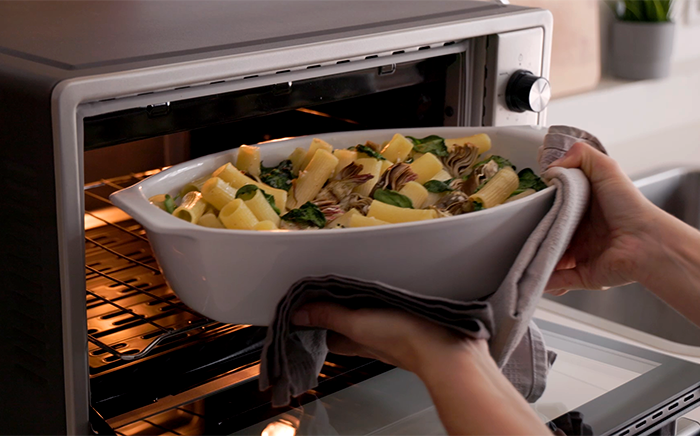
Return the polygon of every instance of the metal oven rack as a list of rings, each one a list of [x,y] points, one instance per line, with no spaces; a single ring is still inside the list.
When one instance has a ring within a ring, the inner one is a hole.
[[[181,341],[197,334],[222,325],[204,317],[181,303],[168,287],[152,254],[144,229],[136,222],[123,215],[118,219],[105,218],[105,214],[99,212],[114,208],[108,199],[109,193],[125,188],[161,170],[145,172],[87,184],[85,188],[86,204],[93,205],[93,212],[86,207],[86,220],[97,221],[104,225],[87,229],[85,234],[86,272],[86,290],[88,318],[88,339],[90,343],[90,362],[93,369],[105,366],[113,367],[115,362],[136,360],[145,357],[160,345]]]

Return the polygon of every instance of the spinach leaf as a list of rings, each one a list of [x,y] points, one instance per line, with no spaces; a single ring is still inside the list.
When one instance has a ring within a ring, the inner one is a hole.
[[[478,211],[483,210],[485,209],[482,203],[478,201],[473,201],[472,204],[472,211]]]
[[[517,195],[528,189],[534,189],[535,191],[539,191],[547,187],[540,177],[535,174],[531,168],[525,168],[518,173],[519,181],[519,187],[515,190],[511,196]]]
[[[326,218],[322,211],[314,204],[310,202],[307,202],[297,209],[292,209],[280,218],[283,220],[293,222],[315,226],[319,228],[325,227],[326,223]]]
[[[473,168],[475,170],[480,167],[486,164],[492,160],[498,164],[499,169],[509,166],[516,170],[516,167],[508,160],[502,157],[497,155],[493,155],[486,159],[477,163]]]
[[[403,208],[408,208],[412,209],[413,207],[411,199],[393,190],[377,189],[374,193],[374,199],[381,202],[395,206]]]
[[[440,193],[444,192],[453,191],[449,186],[451,179],[445,182],[436,180],[430,180],[423,185],[429,192],[434,193]]]
[[[293,178],[292,171],[293,166],[291,160],[285,160],[275,167],[266,167],[261,164],[261,175],[260,177],[261,181],[274,188],[281,189],[288,191],[291,187]]]
[[[436,135],[431,135],[421,139],[409,136],[406,137],[413,143],[413,151],[420,153],[431,153],[439,157],[446,157],[449,155],[443,138]]]
[[[358,144],[355,148],[357,152],[362,153],[379,160],[386,160],[386,158],[384,157],[379,153],[375,151],[370,147],[366,145]]]
[[[237,190],[236,194],[236,198],[240,198],[245,201],[252,199],[256,194],[257,191],[260,190],[266,200],[270,205],[275,212],[279,215],[281,211],[276,207],[274,197],[257,187],[256,185],[249,184],[244,186]]]
[[[176,207],[175,201],[170,195],[166,194],[165,196],[164,205],[165,208],[168,213],[171,214],[173,213],[177,206]]]

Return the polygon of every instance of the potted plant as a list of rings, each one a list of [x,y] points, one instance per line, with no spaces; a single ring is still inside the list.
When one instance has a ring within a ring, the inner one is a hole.
[[[609,2],[618,19],[613,23],[612,36],[612,67],[614,74],[621,78],[635,80],[660,78],[668,76],[670,70],[671,56],[675,30],[675,26],[670,17],[671,4],[673,0],[625,0]]]

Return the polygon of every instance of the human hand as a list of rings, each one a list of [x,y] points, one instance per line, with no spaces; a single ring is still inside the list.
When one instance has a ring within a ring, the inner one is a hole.
[[[427,369],[439,367],[439,361],[465,355],[478,355],[490,359],[486,340],[473,340],[459,335],[455,332],[403,311],[394,309],[363,309],[353,310],[337,304],[317,302],[305,305],[296,312],[292,319],[293,324],[300,326],[319,327],[329,330],[327,342],[330,350],[336,354],[356,355],[380,360],[422,376]]]
[[[591,201],[589,209],[579,226],[569,247],[557,266],[544,291],[557,295],[561,295],[571,289],[581,289],[602,290],[612,286],[618,286],[643,279],[650,248],[654,245],[650,240],[653,227],[662,217],[659,210],[641,194],[613,159],[584,143],[576,143],[564,157],[552,163],[549,167],[580,168],[591,181]]]

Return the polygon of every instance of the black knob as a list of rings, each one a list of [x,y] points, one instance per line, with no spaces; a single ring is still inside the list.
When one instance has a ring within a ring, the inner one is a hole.
[[[518,112],[523,112],[527,111],[540,112],[544,110],[548,104],[551,97],[551,88],[549,82],[544,77],[535,76],[532,72],[525,70],[517,70],[511,77],[507,85],[506,92],[506,104],[511,111]]]

